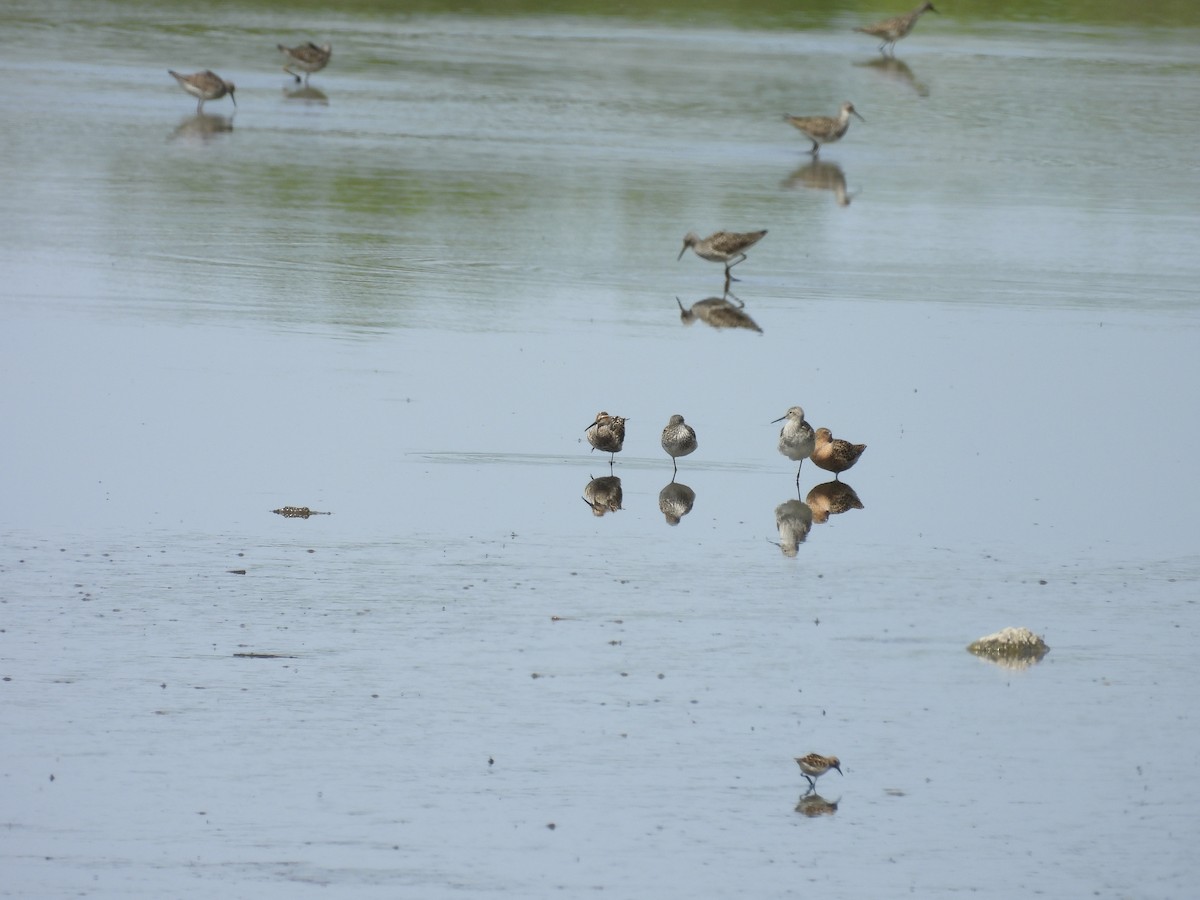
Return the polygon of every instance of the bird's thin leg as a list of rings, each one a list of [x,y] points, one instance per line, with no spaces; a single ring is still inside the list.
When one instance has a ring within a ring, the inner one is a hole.
[[[674,482],[674,477],[677,473],[677,463],[676,459],[672,456],[673,466],[673,480]]]
[[[816,157],[819,153],[819,144],[815,139],[812,143],[812,147],[810,151],[809,150],[811,156]]]
[[[740,280],[733,277],[730,270],[736,265],[745,260],[747,257],[745,253],[741,253],[734,261],[726,263],[726,281],[727,289],[730,282]]]

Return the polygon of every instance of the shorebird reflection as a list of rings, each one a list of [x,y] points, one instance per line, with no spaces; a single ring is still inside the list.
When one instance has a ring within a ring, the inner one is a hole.
[[[814,523],[821,524],[827,522],[829,516],[843,513],[853,509],[864,509],[863,505],[853,488],[846,483],[836,480],[814,486],[809,492],[805,501],[812,511]]]
[[[223,116],[198,113],[187,117],[181,121],[167,140],[190,140],[207,141],[221,134],[232,132],[233,128],[232,118]]]
[[[780,538],[779,546],[785,556],[793,557],[797,556],[799,544],[805,541],[813,523],[813,511],[807,504],[797,499],[790,499],[779,505],[775,511],[776,524]]]
[[[889,55],[876,57],[868,61],[856,65],[873,69],[886,77],[892,78],[911,87],[920,97],[929,97],[929,89],[927,85],[917,80],[908,63]]]
[[[294,90],[284,89],[284,95],[285,99],[293,101],[300,101],[315,105],[329,105],[328,97],[324,92],[319,89],[312,87],[306,85]]]
[[[585,486],[583,498],[591,509],[594,516],[600,517],[609,512],[621,511],[623,495],[620,477],[610,475],[594,478]]]
[[[696,495],[693,489],[686,485],[673,480],[661,490],[658,499],[660,511],[664,514],[667,523],[672,526],[678,525],[683,516],[687,515],[692,510]]]
[[[831,191],[835,197],[835,202],[842,207],[849,206],[854,196],[848,191],[844,172],[838,164],[816,159],[798,168],[782,183],[784,187],[790,189],[801,187],[810,189]]]
[[[697,318],[715,329],[728,329],[739,328],[752,330],[761,334],[762,330],[752,318],[744,312],[744,303],[730,292],[727,296],[736,301],[736,305],[725,298],[711,297],[696,302],[689,308],[684,308],[678,297],[676,298],[680,311],[681,322],[690,326]]]
[[[832,815],[836,813],[840,801],[829,801],[811,790],[801,796],[795,808],[796,812],[808,817],[814,818],[824,815]]]

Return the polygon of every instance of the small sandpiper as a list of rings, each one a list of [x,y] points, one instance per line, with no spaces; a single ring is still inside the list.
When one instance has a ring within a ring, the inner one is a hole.
[[[290,70],[292,66],[305,72],[303,80],[307,86],[309,74],[322,70],[327,65],[331,57],[331,45],[327,43],[323,45],[319,45],[309,42],[290,49],[282,44],[277,45],[278,50],[287,58],[287,62],[283,68],[288,74],[292,75],[298,84],[301,80],[300,75]]]
[[[615,458],[615,453],[622,450],[625,433],[625,427],[626,419],[618,416],[610,416],[606,411],[602,411],[597,414],[594,422],[585,429],[585,435],[590,445],[595,449],[610,453],[610,468]]]
[[[865,122],[851,102],[847,101],[842,103],[837,117],[816,116],[804,117],[785,115],[783,119],[796,128],[812,141],[812,148],[809,152],[814,157],[819,155],[820,144],[829,144],[839,140],[848,132],[850,115],[854,116]]]
[[[799,462],[796,479],[797,489],[803,460],[810,457],[815,447],[815,436],[813,428],[805,419],[805,413],[802,407],[796,406],[790,408],[784,416],[772,421],[772,424],[787,420],[779,435],[778,448],[779,452],[791,460]]]
[[[691,246],[697,256],[709,261],[725,263],[726,290],[732,278],[730,269],[747,258],[745,251],[755,244],[767,234],[766,230],[747,233],[738,233],[719,231],[702,239],[692,231],[683,238],[683,246],[677,259],[681,259],[685,251]]]
[[[827,773],[830,769],[836,769],[841,775],[840,762],[836,756],[825,756],[815,753],[811,753],[803,757],[794,758],[803,774],[809,782],[810,790],[815,790],[816,779]]]
[[[866,448],[866,444],[856,444],[840,439],[834,439],[828,428],[818,428],[815,433],[815,448],[809,456],[818,467],[834,473],[836,480],[839,473],[853,467]]]
[[[697,449],[698,443],[694,429],[685,423],[683,415],[675,414],[670,419],[662,433],[661,442],[663,449],[671,456],[675,473],[677,473],[677,458],[691,454]]]
[[[218,99],[228,94],[236,108],[235,85],[231,82],[226,81],[210,70],[203,71],[188,75],[184,75],[168,69],[169,74],[174,77],[181,87],[190,94],[198,98],[197,114],[202,112],[203,105],[206,101]]]
[[[925,2],[919,7],[905,14],[897,16],[863,27],[859,27],[853,30],[883,39],[883,43],[879,46],[879,51],[887,55],[887,47],[891,48],[893,55],[896,42],[904,37],[912,30],[920,16],[927,11],[938,13],[931,2]]]

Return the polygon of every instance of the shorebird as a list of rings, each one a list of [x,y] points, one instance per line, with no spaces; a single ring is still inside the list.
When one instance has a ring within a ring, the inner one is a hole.
[[[327,43],[319,46],[311,42],[290,49],[282,44],[277,45],[278,50],[287,58],[287,62],[283,68],[288,74],[292,75],[298,84],[301,80],[300,75],[291,71],[291,67],[298,68],[305,73],[303,81],[307,85],[309,74],[319,71],[327,65],[331,57],[331,45]]]
[[[610,453],[610,467],[615,457],[615,453],[622,450],[625,433],[625,425],[626,419],[618,416],[610,416],[606,411],[601,411],[597,415],[593,423],[585,429],[585,435],[590,445],[595,449]]]
[[[815,157],[819,154],[820,145],[836,142],[844,136],[849,127],[849,117],[853,115],[866,122],[857,112],[851,102],[847,101],[842,103],[837,117],[816,116],[804,117],[785,115],[783,119],[796,128],[812,141],[812,149],[808,152]]]
[[[698,443],[694,429],[686,424],[682,415],[674,414],[662,432],[661,442],[663,449],[671,456],[676,474],[677,467],[676,458],[691,454],[697,449]]]
[[[757,232],[739,233],[719,231],[702,239],[692,231],[683,238],[683,246],[676,260],[680,259],[689,247],[693,249],[696,255],[708,261],[724,263],[727,289],[732,278],[730,269],[747,258],[745,251],[755,244],[768,233],[765,229]]]
[[[168,69],[169,74],[174,77],[181,87],[190,94],[198,98],[197,114],[202,111],[203,105],[206,101],[218,99],[228,94],[236,108],[235,85],[231,82],[226,81],[210,70],[203,71],[188,75],[184,75]]]
[[[840,439],[834,439],[828,428],[818,428],[815,433],[815,447],[810,457],[815,464],[821,468],[835,473],[835,480],[840,473],[852,467],[866,448],[866,444],[856,444]]]
[[[912,29],[921,15],[927,11],[938,12],[931,2],[925,2],[919,7],[905,14],[900,15],[866,26],[853,29],[856,31],[868,34],[883,40],[879,48],[880,52],[886,54],[886,48],[891,47],[893,55],[896,42],[906,36]]]
[[[803,757],[794,758],[804,775],[809,782],[811,790],[815,790],[815,784],[817,779],[832,769],[836,769],[841,775],[840,762],[836,756],[825,756],[815,753],[811,753]]]
[[[796,479],[797,490],[799,486],[799,478],[803,460],[810,457],[815,447],[815,436],[812,427],[805,419],[805,413],[802,407],[794,406],[783,417],[773,420],[772,424],[787,420],[779,435],[778,448],[779,452],[791,460],[799,462]]]

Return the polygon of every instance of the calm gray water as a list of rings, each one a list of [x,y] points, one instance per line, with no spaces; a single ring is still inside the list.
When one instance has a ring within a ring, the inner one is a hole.
[[[0,897],[790,896],[1185,897],[1200,876],[1195,695],[1200,482],[1193,478],[1200,327],[1196,29],[928,20],[883,64],[850,11],[813,24],[700,19],[313,12],[229,4],[204,12],[70,2],[20,5],[4,16],[0,336]],[[845,477],[863,507],[781,530],[776,509],[830,492],[828,474],[778,455],[774,420],[799,403],[812,423],[870,447]],[[721,293],[721,267],[678,252],[685,231],[770,229],[738,269],[734,291],[763,333],[681,324],[678,308]],[[617,510],[599,516],[582,498],[610,466],[582,437],[598,409],[629,417]],[[970,640],[1012,624],[1044,634],[1052,652],[1033,668],[1005,669],[964,652]],[[676,411],[698,430],[700,449],[679,464],[693,507],[672,527],[658,505],[672,473],[658,433]],[[830,114],[848,98],[865,117],[815,163],[781,114]],[[334,60],[298,98],[272,48],[310,38],[333,42]],[[798,812],[804,784],[792,756],[835,752],[844,768],[819,782],[832,816]],[[237,98],[196,107],[165,72],[211,67],[238,84]],[[333,513],[304,520],[271,514],[287,504]]]

